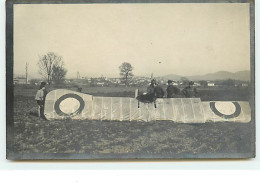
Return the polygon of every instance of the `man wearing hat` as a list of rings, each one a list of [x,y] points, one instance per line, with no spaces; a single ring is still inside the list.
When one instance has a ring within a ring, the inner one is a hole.
[[[157,99],[155,98],[163,98],[164,94],[164,93],[163,89],[159,86],[157,84],[155,79],[154,79],[150,81],[152,82],[151,83],[147,88],[147,92],[141,95],[137,96],[137,99],[142,102],[149,103],[153,102]]]
[[[194,82],[190,81],[189,84],[189,86],[188,86],[183,89],[183,93],[186,98],[192,98],[196,97],[198,93],[197,89],[193,86],[194,84]]]
[[[155,93],[156,80],[154,78],[153,80],[152,78],[151,83],[147,88],[147,94],[152,95],[156,94]]]
[[[168,80],[168,86],[166,90],[167,92],[167,98],[174,98],[178,97],[180,93],[180,89],[174,86],[173,85],[173,81],[172,80]]]
[[[163,89],[160,85],[156,84],[156,85],[154,89],[154,96],[157,98],[163,98],[165,93]]]
[[[164,91],[162,87],[158,85],[155,79],[151,80],[151,82],[150,86],[148,86],[147,90],[147,94],[154,98],[163,98],[164,96]]]
[[[156,82],[154,78],[152,81],[151,79],[151,83],[147,88],[147,89],[146,93],[139,95],[136,97],[139,101],[146,103],[150,103],[155,101],[156,100],[155,93]]]

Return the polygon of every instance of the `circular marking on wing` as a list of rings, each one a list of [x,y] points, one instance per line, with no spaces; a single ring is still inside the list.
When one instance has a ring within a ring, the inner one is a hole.
[[[73,113],[77,110],[78,110],[80,106],[80,102],[77,99],[73,98],[66,98],[65,100],[61,101],[61,102],[59,106],[60,110],[66,114],[68,114],[68,115]]]
[[[79,95],[73,94],[66,94],[62,96],[55,102],[54,109],[58,115],[63,116],[74,116],[81,113],[85,106],[85,102],[84,101]]]
[[[236,109],[235,105],[231,102],[216,102],[215,105],[216,109],[221,113],[225,115],[229,115],[233,114],[236,110]]]
[[[228,119],[233,118],[239,116],[241,112],[241,108],[238,102],[210,102],[210,107],[213,112],[217,115],[223,118]]]

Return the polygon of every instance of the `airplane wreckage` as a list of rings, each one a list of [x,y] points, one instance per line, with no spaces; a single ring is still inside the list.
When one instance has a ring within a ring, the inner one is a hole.
[[[138,98],[124,97],[100,97],[73,91],[61,89],[50,91],[46,96],[44,113],[47,120],[63,119],[84,120],[101,120],[134,121],[157,121],[168,120],[180,123],[195,123],[218,122],[239,122],[248,123],[251,119],[251,109],[248,101],[203,101],[199,98],[158,98],[154,101],[149,103],[138,100]]]

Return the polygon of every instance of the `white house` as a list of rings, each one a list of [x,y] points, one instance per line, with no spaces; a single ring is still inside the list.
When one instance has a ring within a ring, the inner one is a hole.
[[[215,83],[213,82],[208,82],[208,86],[212,86],[210,87],[215,86]]]

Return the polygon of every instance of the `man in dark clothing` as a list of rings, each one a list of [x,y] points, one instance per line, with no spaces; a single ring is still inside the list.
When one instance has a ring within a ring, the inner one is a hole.
[[[154,78],[152,81],[151,79],[151,83],[147,88],[147,94],[151,94],[154,95],[155,91],[156,81]]]
[[[155,85],[154,92],[154,96],[157,98],[163,98],[165,93],[162,87],[158,85],[156,87]]]
[[[137,96],[137,99],[142,102],[145,103],[149,103],[154,102],[156,98],[155,95],[155,90],[156,82],[154,78],[152,81],[151,79],[151,83],[147,88],[147,92],[143,94]]]
[[[167,92],[167,98],[174,98],[175,96],[175,98],[179,96],[180,90],[179,88],[173,86],[173,81],[172,80],[168,80],[168,86],[166,90]]]
[[[193,98],[197,96],[198,94],[198,93],[197,89],[193,86],[194,84],[194,82],[190,81],[189,84],[189,86],[188,86],[183,89],[183,93],[186,98]]]
[[[162,87],[157,84],[155,79],[154,78],[151,82],[151,84],[152,85],[148,86],[147,90],[147,94],[153,96],[155,98],[163,98],[164,94],[164,91]]]
[[[152,81],[151,79],[151,84],[147,87],[147,91],[146,94],[139,95],[137,98],[139,101],[146,103],[150,103],[155,101],[157,97],[158,98],[162,98],[164,96],[164,92],[162,88],[163,87],[161,87],[156,84],[156,80],[154,78]]]

